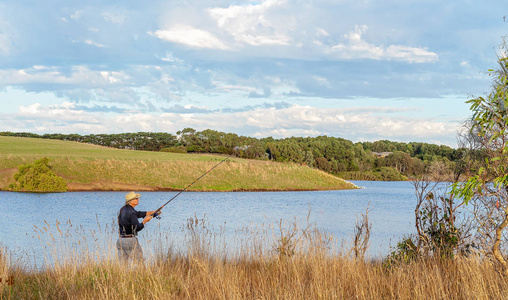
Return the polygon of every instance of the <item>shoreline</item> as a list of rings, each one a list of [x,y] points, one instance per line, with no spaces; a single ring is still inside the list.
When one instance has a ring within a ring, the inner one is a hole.
[[[245,189],[219,190],[187,190],[184,192],[222,192],[226,193],[231,192],[292,192],[315,191],[323,191],[342,190],[346,190],[361,189],[361,187],[356,186],[352,188],[342,188],[332,189],[328,188],[318,189]],[[152,189],[70,189],[62,193],[85,192],[127,192],[131,191],[146,192],[178,192],[182,191],[181,189],[163,188],[154,188]],[[44,192],[22,191],[0,190],[0,191],[4,192],[23,193],[61,193],[59,192]]]
[[[149,192],[179,192],[183,190],[183,188],[179,189],[175,188],[157,187],[140,185],[130,184],[105,184],[101,185],[97,184],[83,184],[69,183],[67,192],[126,192],[130,191]],[[363,188],[345,180],[344,181],[348,187],[338,186],[335,188],[331,187],[301,188],[236,188],[219,190],[221,189],[194,189],[186,190],[186,192],[290,192],[313,191],[347,190],[358,189]],[[27,193],[33,193],[30,191],[13,191],[6,189],[0,189],[0,191]]]

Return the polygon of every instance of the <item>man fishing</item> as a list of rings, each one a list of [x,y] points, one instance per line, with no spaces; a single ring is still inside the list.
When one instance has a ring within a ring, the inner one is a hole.
[[[119,232],[120,236],[117,242],[118,255],[121,262],[126,262],[130,257],[134,260],[143,261],[143,254],[142,249],[137,239],[137,232],[141,231],[146,223],[150,221],[153,217],[160,218],[161,210],[168,204],[195,183],[218,166],[229,159],[232,156],[230,155],[222,160],[183,189],[155,211],[150,211],[146,212],[142,211],[139,212],[134,209],[139,203],[139,199],[141,195],[134,192],[129,192],[125,197],[126,201],[125,206],[121,208],[118,216]],[[140,224],[138,220],[140,218],[144,218]]]
[[[137,233],[145,228],[145,224],[151,220],[155,211],[136,211],[135,208],[139,203],[140,194],[133,192],[128,192],[125,197],[125,206],[122,207],[118,215],[119,233],[119,237],[117,243],[118,255],[120,262],[125,263],[131,258],[135,261],[141,262],[144,260],[141,246],[138,241],[137,237]],[[138,218],[144,218],[142,222],[139,222]]]

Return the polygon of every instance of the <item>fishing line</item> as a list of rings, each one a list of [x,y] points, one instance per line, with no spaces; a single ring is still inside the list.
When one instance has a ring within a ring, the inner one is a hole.
[[[214,169],[224,162],[229,159],[232,155],[230,155],[224,159],[207,171],[188,185],[169,200],[163,205],[156,210],[153,214],[153,216],[159,219],[160,219],[160,213],[162,209],[163,208],[173,200],[179,196],[179,195],[185,191],[191,186],[205,176]]]

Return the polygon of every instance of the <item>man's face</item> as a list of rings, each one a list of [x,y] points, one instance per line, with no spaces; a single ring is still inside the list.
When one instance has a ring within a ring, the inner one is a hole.
[[[138,205],[139,203],[139,198],[136,198],[130,201],[130,205],[134,207]]]

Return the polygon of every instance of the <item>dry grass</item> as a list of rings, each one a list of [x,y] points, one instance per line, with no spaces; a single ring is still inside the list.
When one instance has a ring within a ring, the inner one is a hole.
[[[175,161],[137,160],[97,159],[93,160],[79,159],[55,158],[51,162],[54,167],[54,171],[65,179],[71,189],[78,190],[125,190],[127,186],[136,187],[137,190],[180,190],[217,164],[223,158],[209,157],[209,161]],[[351,184],[329,174],[303,166],[260,161],[249,161],[233,159],[222,164],[210,174],[194,184],[189,190],[196,191],[231,191],[254,190],[295,190],[346,189],[355,188]]]
[[[0,137],[0,189],[6,189],[13,181],[13,176],[19,165],[31,163],[44,156],[50,158],[50,164],[56,174],[64,178],[70,190],[181,190],[226,157],[220,156],[154,152],[114,149],[79,143],[50,140],[4,137]],[[304,166],[263,161],[231,158],[189,189],[195,191],[236,191],[249,190],[254,191],[279,190],[331,190],[356,188],[351,184],[329,174]]]
[[[334,250],[330,248],[330,239],[309,225],[304,229],[295,228],[294,224],[273,226],[268,230],[252,231],[252,235],[242,247],[233,251],[217,240],[215,233],[208,229],[205,223],[192,218],[187,225],[188,236],[185,251],[177,252],[170,249],[153,257],[148,263],[125,266],[119,265],[114,257],[107,257],[99,261],[93,251],[59,261],[54,266],[41,270],[31,270],[18,266],[11,267],[10,273],[14,276],[15,284],[3,290],[0,298],[24,299],[506,299],[508,282],[487,259],[461,257],[451,260],[429,259],[385,267],[381,262],[358,259],[346,255],[347,251]],[[295,242],[294,253],[286,255],[280,251],[281,241],[285,237]],[[267,238],[272,229],[274,239]],[[269,239],[272,247],[265,247]]]

